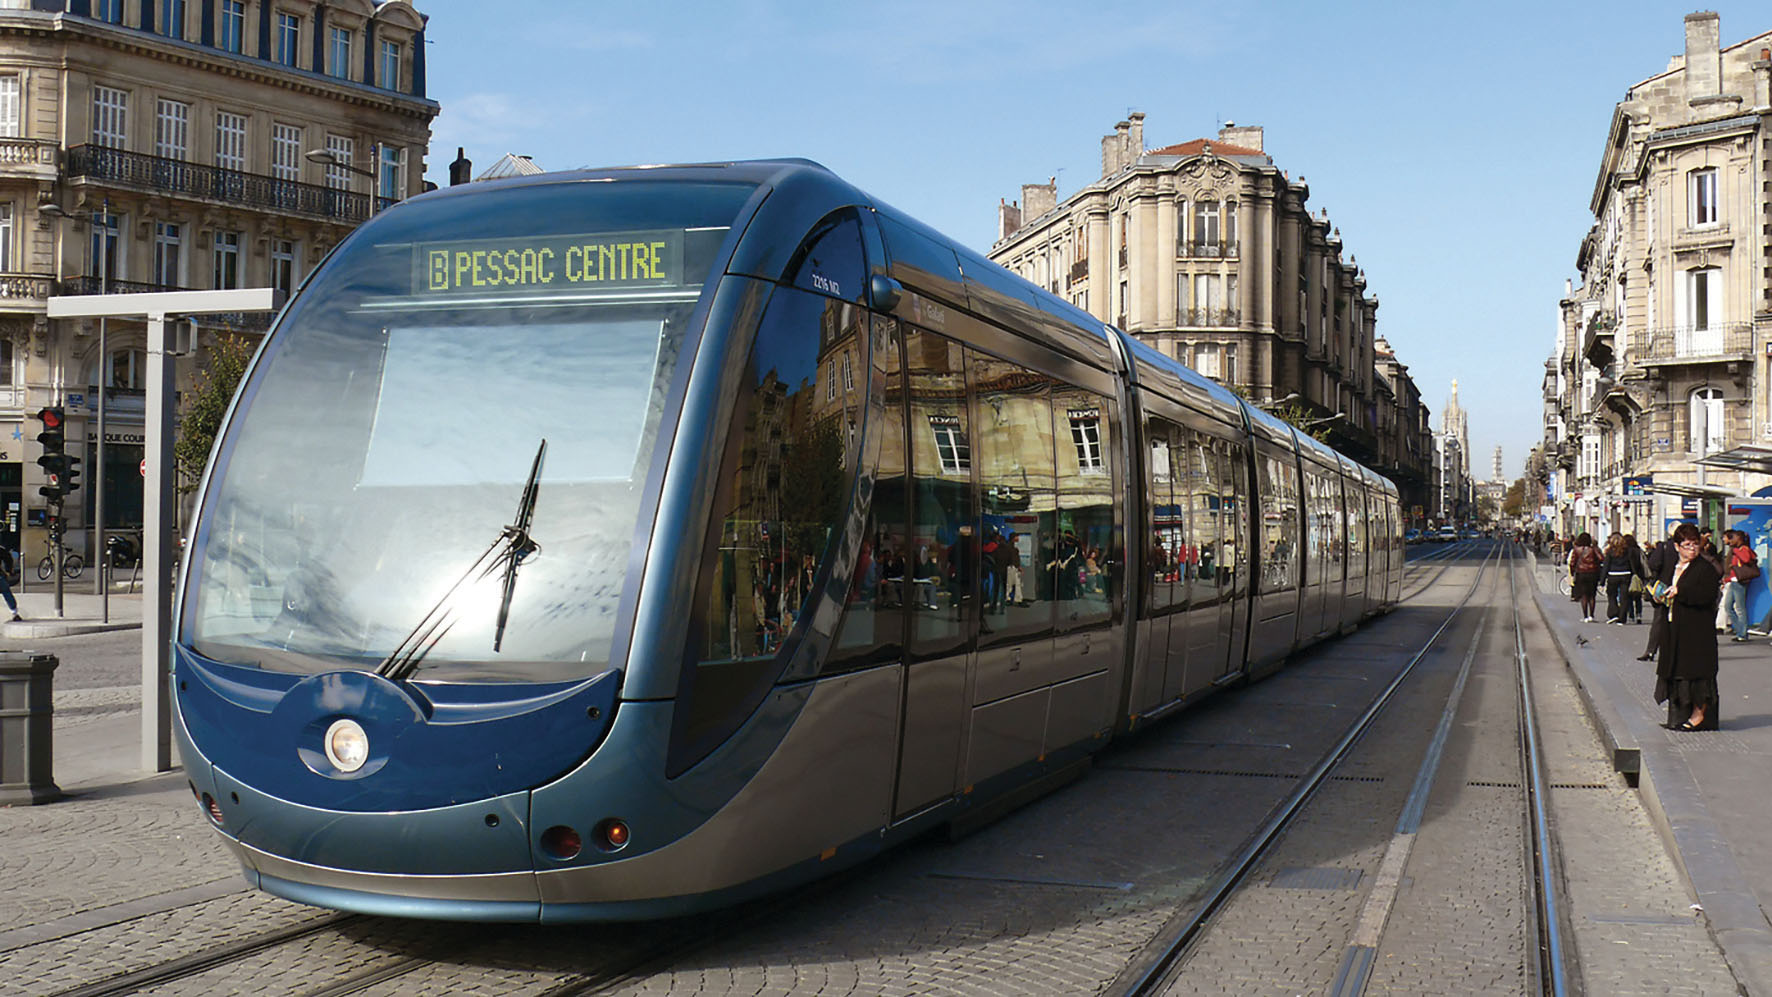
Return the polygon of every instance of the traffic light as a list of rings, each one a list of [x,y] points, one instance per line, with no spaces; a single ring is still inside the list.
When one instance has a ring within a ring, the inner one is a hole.
[[[35,414],[44,429],[36,436],[44,451],[36,461],[45,471],[45,484],[39,488],[39,493],[53,502],[59,502],[66,491],[65,484],[67,479],[68,457],[65,453],[65,416],[62,407],[44,407]]]
[[[64,468],[60,483],[63,494],[74,492],[79,486],[79,479],[81,458],[70,454],[64,456]]]

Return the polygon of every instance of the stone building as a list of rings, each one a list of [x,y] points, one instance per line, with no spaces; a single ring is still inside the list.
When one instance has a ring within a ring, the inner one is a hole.
[[[1576,253],[1581,284],[1570,287],[1559,306],[1557,347],[1546,373],[1546,453],[1554,456],[1556,494],[1565,529],[1659,536],[1663,520],[1681,515],[1681,503],[1711,498],[1709,516],[1716,517],[1719,496],[1749,494],[1772,481],[1770,476],[1698,462],[1743,445],[1772,443],[1768,358],[1772,332],[1772,31],[1722,48],[1718,15],[1704,11],[1685,17],[1685,50],[1662,72],[1632,85],[1613,113],[1590,203],[1594,221]],[[1654,480],[1647,496],[1630,495],[1647,476]]]
[[[65,502],[69,544],[90,556],[99,391],[105,399],[105,512],[108,529],[140,526],[146,328],[141,321],[46,320],[46,298],[55,295],[271,286],[291,291],[339,240],[380,206],[421,191],[434,102],[425,97],[425,17],[400,0],[0,0],[0,434],[0,504],[5,540],[37,557],[45,546],[35,411],[61,404],[69,415],[68,450],[85,460],[82,484]],[[265,315],[206,320],[196,355],[180,363],[181,387],[205,361],[205,345],[227,328],[255,335],[267,325]]]
[[[1101,178],[1060,202],[1055,183],[1024,185],[1018,202],[999,204],[1000,231],[989,258],[1264,405],[1297,405],[1330,433],[1330,444],[1399,481],[1405,506],[1427,502],[1428,455],[1404,447],[1388,452],[1380,445],[1381,430],[1425,423],[1421,412],[1379,408],[1420,402],[1418,392],[1388,384],[1377,374],[1375,327],[1378,298],[1366,294],[1366,279],[1326,215],[1308,212],[1309,187],[1278,169],[1263,149],[1263,128],[1228,124],[1214,137],[1145,150],[1143,113],[1133,113],[1102,141]]]

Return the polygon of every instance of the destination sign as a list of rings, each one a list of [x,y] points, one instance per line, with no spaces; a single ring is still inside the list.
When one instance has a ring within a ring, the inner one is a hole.
[[[510,294],[540,290],[571,290],[580,292],[637,287],[675,287],[682,284],[682,230],[662,230],[422,243],[414,245],[413,292],[418,295],[472,293]]]

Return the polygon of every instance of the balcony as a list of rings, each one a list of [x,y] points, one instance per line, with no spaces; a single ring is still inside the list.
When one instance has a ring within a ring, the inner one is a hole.
[[[58,147],[56,142],[49,140],[14,137],[0,138],[0,177],[11,179],[22,178],[53,181],[56,176]]]
[[[1080,259],[1073,263],[1070,269],[1069,278],[1072,283],[1084,279],[1088,276],[1088,265],[1086,257],[1085,259]]]
[[[1184,257],[1214,259],[1229,259],[1237,257],[1238,248],[1236,241],[1220,240],[1197,240],[1191,241],[1183,240],[1178,243],[1178,255]]]
[[[1123,245],[1118,248],[1118,265],[1120,269],[1125,269],[1128,263],[1128,247]]]
[[[111,279],[101,282],[96,276],[80,276],[55,280],[54,293],[67,296],[94,295],[102,293],[123,294],[194,290],[190,288],[116,279]],[[275,313],[266,312],[206,314],[197,318],[197,324],[205,328],[257,333],[266,331]],[[1,283],[6,275],[0,275]]]
[[[1208,328],[1237,328],[1240,323],[1240,315],[1236,309],[1202,308],[1183,308],[1177,310],[1177,324],[1185,327]]]
[[[110,148],[82,144],[67,151],[67,177],[95,181],[146,192],[188,197],[273,212],[307,215],[354,226],[393,202],[389,199],[351,192]]]
[[[16,273],[0,273],[0,310],[9,310],[8,306],[24,304],[34,311],[41,311],[44,300],[52,293],[56,279],[50,274]]]
[[[1711,325],[1707,328],[1679,327],[1651,330],[1647,337],[1647,345],[1632,356],[1639,365],[1666,365],[1751,360],[1753,349],[1752,324],[1744,322]]]

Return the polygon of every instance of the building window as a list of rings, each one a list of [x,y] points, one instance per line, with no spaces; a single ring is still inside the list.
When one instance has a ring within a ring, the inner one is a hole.
[[[1219,354],[1218,348],[1214,345],[1206,344],[1199,344],[1195,350],[1195,368],[1197,372],[1207,377],[1216,378],[1220,377]]]
[[[1068,415],[1073,443],[1076,451],[1079,471],[1085,474],[1104,474],[1105,468],[1102,457],[1099,409],[1070,409]]]
[[[217,232],[214,237],[214,289],[235,289],[240,287],[240,271],[239,267],[241,238],[238,232]]]
[[[13,371],[14,363],[14,354],[13,345],[10,339],[0,340],[0,385],[11,385],[15,383]]]
[[[93,86],[93,124],[92,143],[100,147],[122,149],[126,144],[128,108],[128,92],[104,86]]]
[[[956,416],[930,414],[929,418],[942,474],[959,474],[970,473],[970,445]]]
[[[271,161],[273,178],[288,181],[299,181],[302,156],[302,128],[274,122],[272,130]]]
[[[381,197],[391,199],[399,199],[404,196],[406,185],[405,160],[403,148],[385,145],[379,145],[378,150],[378,192]]]
[[[245,28],[245,7],[244,0],[221,0],[221,28],[219,42],[221,49],[236,54],[242,53]]]
[[[1714,168],[1707,168],[1688,172],[1689,225],[1694,228],[1718,223],[1717,172]]]
[[[1196,204],[1194,234],[1197,251],[1215,253],[1220,243],[1220,226],[1219,203],[1215,201],[1202,200]]]
[[[278,13],[277,22],[276,60],[286,66],[297,68],[300,50],[301,18],[290,13]]]
[[[333,26],[330,30],[330,65],[328,69],[330,75],[344,79],[350,79],[351,32],[347,29]]]
[[[298,244],[291,240],[274,240],[272,244],[271,259],[271,279],[272,287],[288,295],[294,293],[298,262]]]
[[[842,379],[845,393],[853,393],[855,389],[852,358],[849,353],[845,351],[842,361]]]
[[[397,43],[384,40],[381,44],[380,85],[387,89],[396,90],[400,89],[401,49]]]
[[[92,7],[94,17],[105,22],[116,24],[123,24],[123,0],[94,0]]]
[[[119,216],[106,213],[96,215],[91,229],[92,235],[90,246],[91,276],[100,278],[102,284],[106,279],[122,277],[122,262],[120,258],[120,240],[121,222]]]
[[[1696,390],[1691,395],[1689,409],[1690,449],[1694,454],[1703,455],[1720,451],[1726,448],[1726,423],[1722,390],[1714,387],[1704,387]]]
[[[327,135],[327,149],[334,159],[334,163],[326,167],[325,183],[329,188],[341,190],[349,189],[351,173],[343,165],[352,163],[355,157],[354,142],[349,136]]]
[[[1233,201],[1226,201],[1224,208],[1224,243],[1227,248],[1236,246],[1237,238],[1237,203]]]
[[[15,137],[22,134],[20,91],[20,78],[16,75],[0,75],[0,137]]]
[[[190,105],[178,101],[159,99],[156,108],[155,139],[155,155],[166,159],[185,160],[188,148],[188,125]]]
[[[167,287],[182,287],[182,227],[176,223],[157,222],[155,226],[154,265],[154,283]]]
[[[1687,307],[1686,311],[1687,325],[1695,331],[1706,331],[1720,325],[1720,268],[1706,267],[1687,271]]]
[[[1223,361],[1224,378],[1227,384],[1237,384],[1237,352],[1234,346],[1227,345],[1223,348]]]
[[[141,390],[145,388],[145,351],[140,349],[124,349],[111,352],[110,359],[110,371],[109,386],[114,389]]]
[[[14,208],[12,202],[0,203],[0,272],[13,272],[15,268],[13,263],[14,219]]]
[[[216,112],[216,134],[215,165],[222,169],[240,172],[246,169],[245,151],[246,147],[247,120],[246,116],[229,112]]]
[[[186,13],[186,0],[160,0],[157,27],[159,33],[166,37],[183,40],[184,28]]]

